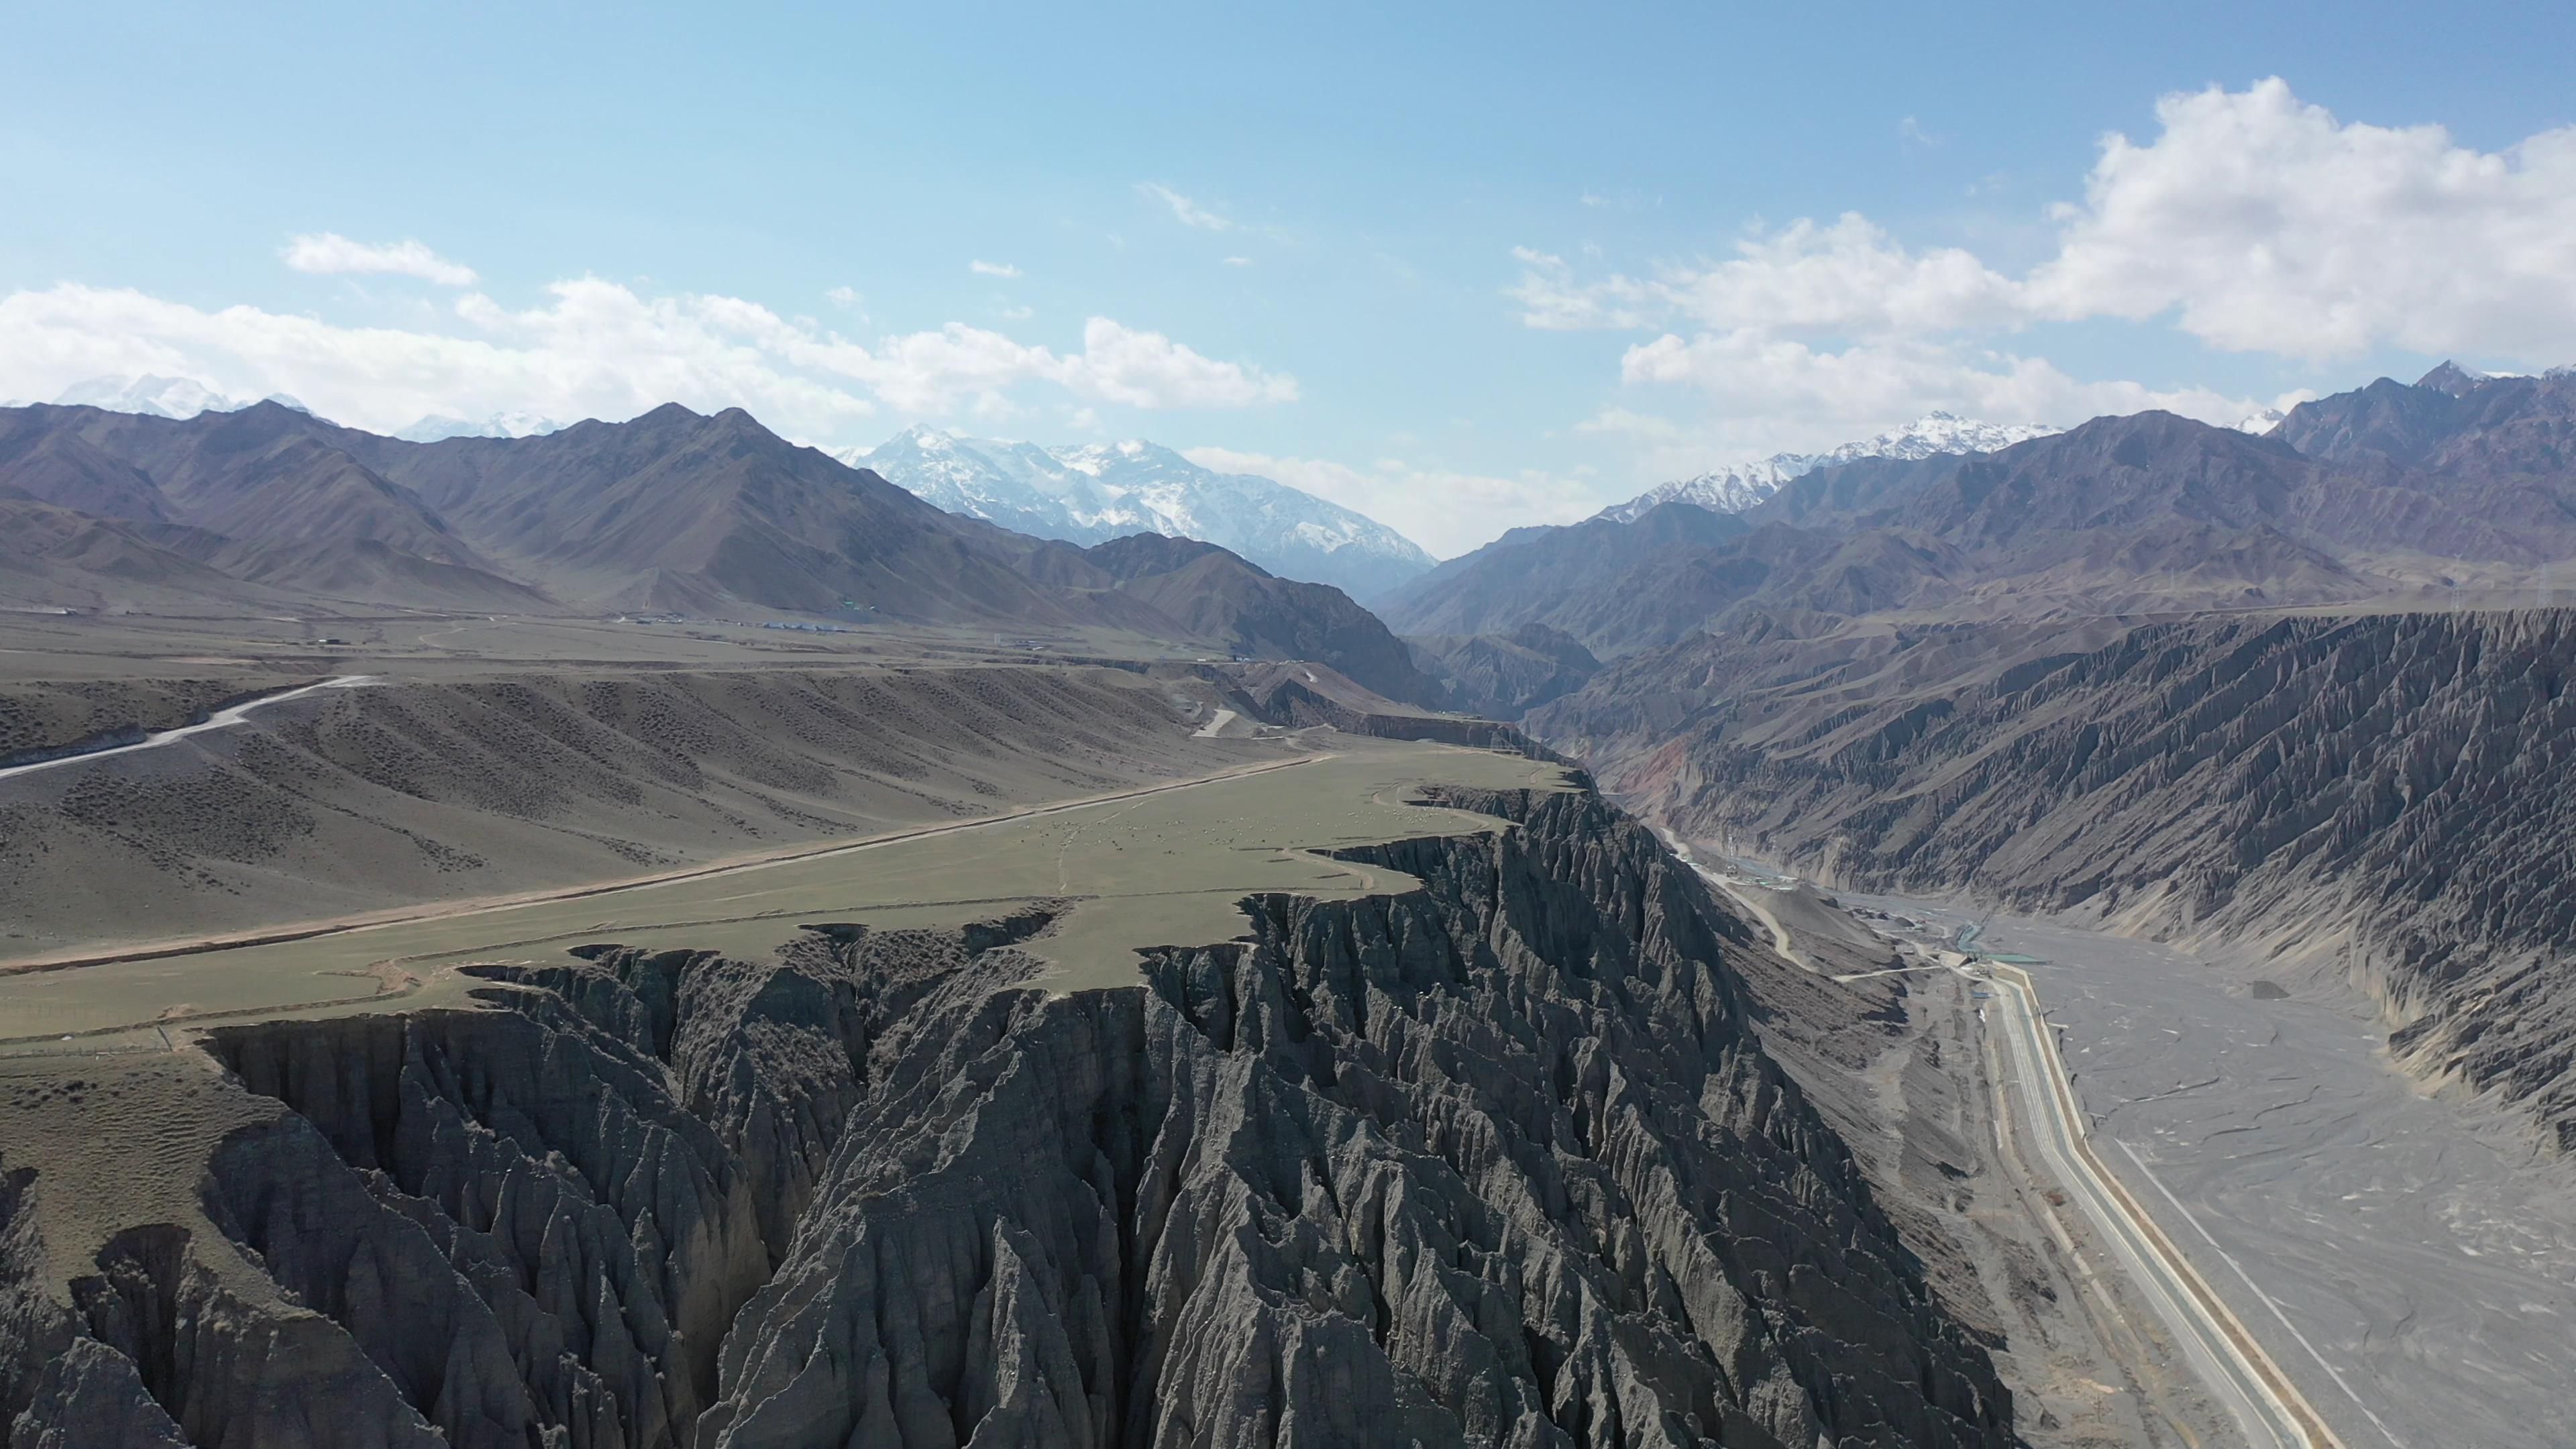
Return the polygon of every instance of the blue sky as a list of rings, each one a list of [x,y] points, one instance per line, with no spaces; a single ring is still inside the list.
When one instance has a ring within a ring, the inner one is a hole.
[[[427,412],[624,416],[671,397],[705,409],[739,402],[788,435],[828,444],[871,443],[916,420],[1045,442],[1137,434],[1327,492],[1451,554],[1516,523],[1570,519],[1667,477],[1747,456],[1859,437],[1933,407],[2023,422],[2166,404],[2212,418],[2460,357],[2501,370],[2576,361],[2576,7],[2161,6],[2149,22],[2088,7],[1483,6],[1279,8],[951,5],[890,13],[718,8],[118,6],[21,8],[0,58],[0,146],[11,219],[0,231],[0,397],[45,398],[101,372],[181,372],[236,396],[283,389],[348,422],[390,431]]]

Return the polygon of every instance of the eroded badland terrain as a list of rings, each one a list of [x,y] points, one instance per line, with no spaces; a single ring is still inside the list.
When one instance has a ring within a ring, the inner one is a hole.
[[[668,1446],[1253,1445],[2545,1445],[2576,1356],[2576,1112],[2571,640],[2546,570],[2576,552],[2573,383],[2442,375],[2310,403],[2261,439],[2150,413],[1972,455],[1825,467],[1741,516],[1680,504],[1512,537],[1406,584],[1376,612],[1187,539],[1054,544],[946,513],[732,414],[669,410],[533,439],[396,443],[268,405],[184,422],[57,407],[0,411],[0,1005],[0,1445]]]

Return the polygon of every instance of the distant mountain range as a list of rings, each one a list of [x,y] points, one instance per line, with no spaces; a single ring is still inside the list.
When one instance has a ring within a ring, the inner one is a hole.
[[[1435,560],[1410,540],[1374,520],[1265,477],[1214,472],[1167,448],[1144,441],[1056,446],[958,437],[928,426],[916,426],[871,449],[836,450],[839,460],[871,470],[940,508],[1040,537],[1091,544],[1142,531],[1217,543],[1282,576],[1334,585],[1362,599],[1375,597],[1434,567]]]
[[[1626,804],[1677,835],[1854,890],[1949,899],[2229,950],[2289,992],[2339,976],[2386,1013],[2385,1058],[2448,1090],[2522,1107],[2560,1153],[2576,1148],[2576,979],[2566,946],[2576,883],[2576,609],[2576,373],[2488,377],[2445,363],[2410,384],[2389,379],[2222,428],[2159,412],[2110,417],[1977,456],[1857,460],[1811,471],[1742,513],[1668,502],[1636,518],[1522,532],[1423,577],[1383,607],[1412,636],[1482,636],[1437,653],[1461,698],[1473,684],[1549,747],[1578,760]],[[1564,636],[1604,662],[1572,689],[1492,641],[1526,630],[1538,641]]]
[[[53,400],[57,406],[91,406],[107,411],[184,420],[209,412],[234,412],[253,405],[252,400],[229,397],[195,380],[152,375],[124,376],[109,375],[74,384]],[[433,442],[453,437],[514,437],[540,436],[560,430],[565,424],[539,414],[510,410],[473,420],[447,414],[429,414],[391,436],[409,442]],[[293,397],[280,393],[262,399],[308,414],[311,410]],[[27,406],[23,402],[0,406]]]
[[[1963,418],[1937,409],[1901,428],[1815,454],[1784,452],[1657,486],[1631,500],[1603,510],[1596,517],[1625,523],[1665,503],[1683,502],[1723,513],[1742,512],[1770,498],[1788,483],[1817,469],[1867,458],[1923,459],[1930,456],[1989,452],[2059,431],[2052,427],[2033,424],[2001,424]]]
[[[1334,587],[1279,578],[1219,546],[1147,536],[1082,548],[945,512],[879,477],[778,437],[737,408],[706,416],[672,403],[620,424],[587,421],[536,437],[457,436],[423,444],[347,429],[274,402],[186,416],[52,404],[0,409],[0,607],[219,613],[418,607],[520,613],[680,612],[738,619],[776,610],[870,621],[1028,628],[1107,628],[1246,657],[1314,659],[1393,701],[1431,704],[1444,694],[1378,620]],[[199,400],[163,388],[143,399],[167,410]]]
[[[1564,632],[1603,659],[1671,646],[1711,631],[1824,631],[1861,616],[1919,619],[2100,616],[2133,611],[2311,605],[2501,584],[2576,552],[2576,374],[2485,378],[2446,364],[2412,386],[2391,381],[2299,405],[2261,437],[2160,412],[2103,418],[1984,454],[1863,457],[1805,472],[1753,507],[1729,512],[1677,500],[1564,528],[1523,529],[1432,571],[1379,602],[1387,620],[1409,635],[1505,635],[1533,623]]]
[[[97,407],[105,410],[177,419],[194,417],[201,413],[236,411],[252,405],[252,400],[231,398],[191,379],[150,376],[110,376],[89,379],[71,386],[55,399],[56,405]],[[296,399],[281,393],[264,399],[298,411],[311,411]]]

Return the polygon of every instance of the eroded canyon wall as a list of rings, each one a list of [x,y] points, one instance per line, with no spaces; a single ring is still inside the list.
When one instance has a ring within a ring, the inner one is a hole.
[[[322,1443],[616,1446],[1346,1444],[2009,1445],[2011,1408],[1983,1349],[1943,1313],[1840,1142],[1757,1043],[1730,959],[1762,948],[1649,833],[1586,793],[1454,799],[1517,822],[1496,836],[1407,840],[1354,853],[1422,880],[1422,889],[1348,902],[1256,898],[1240,942],[1146,953],[1137,985],[1057,995],[1025,983],[1038,963],[1012,946],[1048,913],[955,933],[824,930],[772,963],[602,947],[558,966],[488,969],[484,1009],[239,1027],[213,1036],[226,1090],[260,1103],[206,1158],[195,1219],[124,1225],[75,1263],[53,1261],[44,1176],[0,1155],[0,1321],[43,1347],[0,1381],[5,1443],[265,1443],[327,1421]]]
[[[2576,610],[2226,619],[2136,626],[2106,645],[2046,654],[1951,685],[1886,656],[1870,660],[1862,684],[1839,684],[1821,645],[1807,704],[1779,687],[1700,699],[1660,737],[1636,704],[1596,687],[1537,722],[1543,736],[1588,738],[1607,786],[1685,830],[1853,888],[1924,894],[1960,890],[2023,911],[2080,913],[2155,935],[2228,939],[2342,973],[2376,995],[2403,1025],[2393,1044],[2419,1070],[2493,1090],[2532,1109],[2560,1147],[2576,1149],[2576,695]]]

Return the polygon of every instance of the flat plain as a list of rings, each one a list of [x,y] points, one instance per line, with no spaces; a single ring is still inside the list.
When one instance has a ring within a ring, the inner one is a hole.
[[[575,894],[494,904],[451,903],[324,934],[164,956],[139,943],[121,959],[0,978],[0,1052],[21,1056],[162,1048],[166,1029],[198,1022],[445,1003],[462,999],[461,964],[540,959],[576,946],[607,944],[716,950],[757,959],[812,925],[849,923],[884,928],[951,925],[1005,916],[1035,903],[1064,902],[1071,911],[1025,948],[1054,965],[1044,984],[1067,991],[1131,981],[1136,948],[1224,941],[1240,932],[1242,899],[1276,891],[1335,899],[1410,888],[1410,879],[1331,859],[1334,849],[1424,834],[1485,832],[1499,826],[1491,817],[1416,805],[1427,783],[1480,788],[1558,788],[1560,768],[1490,751],[1323,734],[1304,737],[1301,751],[1205,779],[1119,792],[1117,797],[915,830],[796,855]]]

